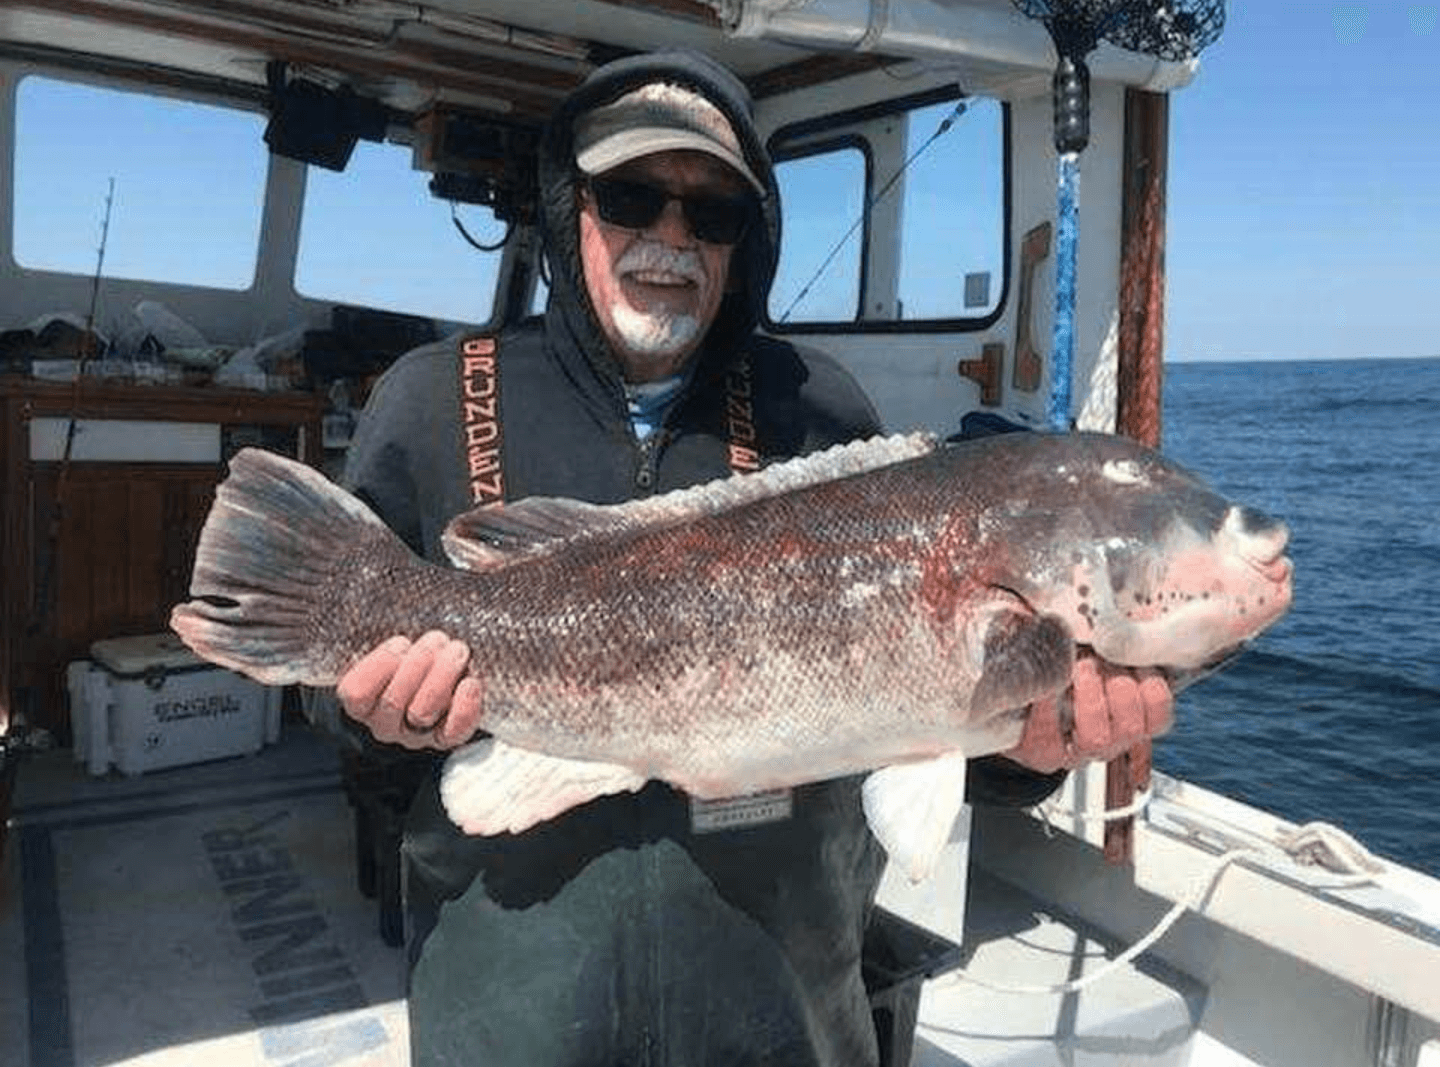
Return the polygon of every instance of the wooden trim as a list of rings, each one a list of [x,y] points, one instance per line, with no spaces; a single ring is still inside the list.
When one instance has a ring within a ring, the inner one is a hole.
[[[1162,433],[1162,409],[1165,229],[1169,98],[1165,95],[1131,88],[1126,90],[1119,309],[1117,431],[1153,448],[1160,445]]]
[[[976,382],[980,387],[980,403],[985,406],[997,406],[1001,403],[1004,355],[1004,344],[996,342],[983,344],[981,348],[981,356],[977,359],[963,359],[958,362],[957,369],[959,375]]]
[[[1016,320],[1016,349],[1012,372],[1012,387],[1022,392],[1036,392],[1043,382],[1045,356],[1033,337],[1033,308],[1037,268],[1050,255],[1052,230],[1052,224],[1047,220],[1036,225],[1022,237]]]
[[[1159,447],[1162,430],[1164,264],[1169,96],[1128,87],[1125,100],[1117,387],[1117,431],[1151,447]],[[1151,775],[1151,745],[1146,741],[1107,764],[1106,809],[1125,807],[1149,784]],[[1106,823],[1104,852],[1111,863],[1133,863],[1134,821],[1128,818]]]
[[[140,6],[120,7],[97,0],[25,0],[25,7],[193,41],[250,50],[269,59],[320,67],[356,78],[388,77],[409,80],[421,86],[440,86],[481,96],[502,97],[516,105],[510,119],[546,117],[560,98],[582,79],[588,64],[580,63],[570,72],[558,64],[520,63],[478,46],[474,51],[401,38],[391,41],[351,21],[299,17],[298,11],[268,10],[263,21],[258,14],[226,12],[230,21],[204,9],[189,11],[178,5],[162,10]]]
[[[22,537],[27,512],[21,491],[25,480],[19,476],[19,465],[26,451],[19,414],[20,400],[0,393],[0,551],[3,555],[3,563],[0,567],[0,736],[7,731],[15,713],[13,684],[17,662],[19,628],[24,621],[12,606],[18,602],[21,576],[28,573],[27,562],[19,547],[28,539]]]
[[[871,53],[818,55],[792,63],[773,68],[745,79],[752,96],[757,100],[838,80],[842,78],[871,71],[900,62],[897,58]]]
[[[92,418],[288,425],[314,417],[317,421],[323,405],[320,397],[302,392],[276,393],[206,387],[196,388],[145,386],[85,379],[76,390],[73,383],[50,382],[12,375],[0,377],[0,398],[17,399],[23,402],[25,417],[67,415]]]

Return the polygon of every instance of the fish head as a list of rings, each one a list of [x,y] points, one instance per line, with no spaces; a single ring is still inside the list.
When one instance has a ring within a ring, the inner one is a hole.
[[[1013,586],[1035,610],[1057,616],[1069,626],[1077,644],[1090,646],[1099,657],[1118,665],[1161,667],[1177,681],[1218,664],[1282,616],[1292,602],[1292,565],[1285,553],[1290,534],[1285,524],[1253,508],[1231,502],[1186,469],[1135,443],[1107,435],[1075,435],[1053,439],[1061,443],[1042,465],[1016,475],[1028,484],[1022,493],[1026,518],[1010,516],[1030,532],[1005,552]]]

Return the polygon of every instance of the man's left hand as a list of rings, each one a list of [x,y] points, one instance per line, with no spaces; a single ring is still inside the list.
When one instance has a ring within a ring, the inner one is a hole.
[[[1173,720],[1174,697],[1159,670],[1117,667],[1089,654],[1076,660],[1069,689],[1058,697],[1038,701],[1031,707],[1020,744],[1003,754],[1014,762],[1043,773],[1073,769],[1088,762],[1110,760],[1136,744],[1168,731]],[[1061,719],[1064,704],[1073,708],[1073,724],[1068,733]]]

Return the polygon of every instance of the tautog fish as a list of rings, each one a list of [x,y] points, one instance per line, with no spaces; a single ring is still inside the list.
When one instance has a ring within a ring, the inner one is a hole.
[[[171,625],[200,656],[269,684],[331,685],[362,654],[390,636],[441,629],[471,645],[470,669],[483,679],[483,737],[450,756],[441,788],[448,814],[468,833],[518,832],[592,798],[661,779],[698,798],[727,797],[867,771],[866,815],[893,858],[919,878],[943,845],[963,796],[963,760],[1017,744],[1029,704],[1065,689],[1080,645],[1113,664],[1161,667],[1177,685],[1225,657],[1277,619],[1292,600],[1285,526],[1230,502],[1158,454],[1108,434],[1010,434],[947,448],[922,435],[872,439],[688,490],[609,507],[544,497],[475,510],[453,520],[444,538],[453,569],[421,561],[361,503],[306,466],[254,449],[236,455],[200,537],[188,603],[175,607]]]

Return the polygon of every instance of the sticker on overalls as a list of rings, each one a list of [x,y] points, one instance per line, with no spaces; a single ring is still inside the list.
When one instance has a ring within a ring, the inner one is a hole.
[[[691,799],[691,830],[696,833],[715,832],[789,820],[793,812],[792,789],[782,788],[742,796],[712,800]]]

